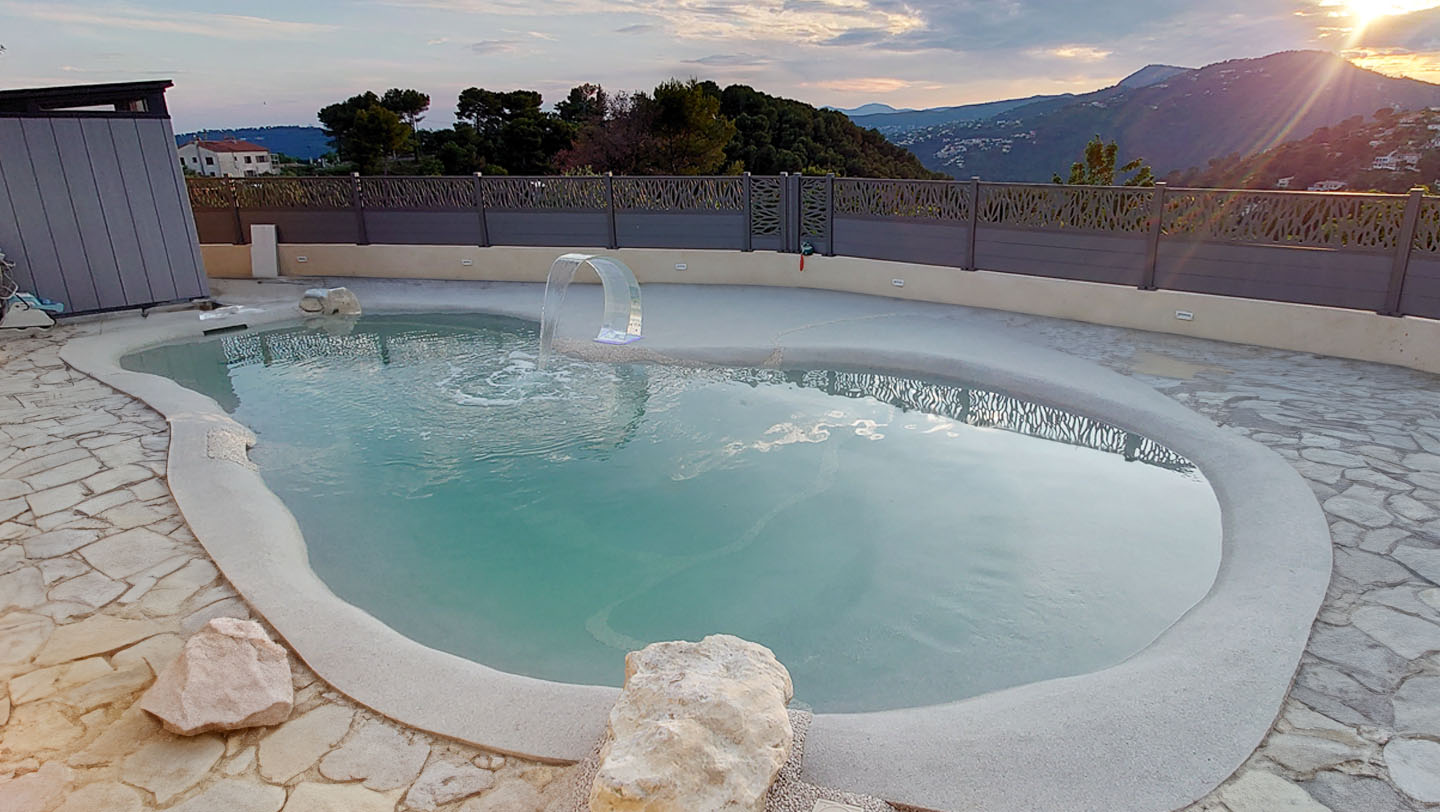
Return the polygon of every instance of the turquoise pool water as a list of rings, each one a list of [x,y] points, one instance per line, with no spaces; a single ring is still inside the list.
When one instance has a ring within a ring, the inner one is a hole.
[[[1212,490],[1188,462],[1148,440],[1076,415],[975,388],[860,371],[691,368],[555,360],[543,373],[533,368],[538,329],[528,322],[484,316],[379,316],[234,334],[149,349],[126,357],[126,368],[164,375],[212,397],[260,437],[251,457],[301,524],[315,571],[337,594],[417,641],[511,672],[558,681],[620,685],[624,652],[649,642],[727,632],[769,645],[794,676],[798,702],[821,711],[862,711],[936,703],[1112,665],[1146,646],[1210,589],[1220,558],[1220,516]]]

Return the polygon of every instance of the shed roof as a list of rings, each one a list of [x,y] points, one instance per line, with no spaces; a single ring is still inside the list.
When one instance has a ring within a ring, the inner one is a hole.
[[[185,144],[197,143],[202,148],[214,152],[269,152],[269,148],[249,142],[237,139],[209,140],[195,139]]]
[[[164,96],[165,90],[174,85],[171,80],[144,81],[20,89],[0,90],[0,115],[57,116],[87,116],[168,117]],[[111,106],[112,110],[77,109]]]

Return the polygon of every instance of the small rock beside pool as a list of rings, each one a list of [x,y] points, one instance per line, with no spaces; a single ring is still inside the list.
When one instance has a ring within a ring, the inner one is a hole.
[[[140,701],[140,707],[157,717],[168,731],[183,735],[196,735],[204,732],[281,724],[291,715],[294,697],[287,651],[270,639],[262,627],[253,621],[222,617],[213,619],[187,641],[181,655],[163,671]]]
[[[652,644],[627,656],[624,691],[610,714],[607,735],[589,797],[590,812],[642,810],[646,812],[692,812],[696,810],[764,810],[766,793],[789,756],[794,734],[785,708],[794,695],[789,673],[768,648],[730,635],[711,635],[698,643],[666,642]]]

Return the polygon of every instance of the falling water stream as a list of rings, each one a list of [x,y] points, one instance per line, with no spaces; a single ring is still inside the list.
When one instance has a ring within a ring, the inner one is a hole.
[[[620,261],[606,257],[574,253],[569,253],[557,258],[548,272],[541,313],[541,329],[537,364],[539,369],[545,369],[552,355],[554,336],[568,289],[579,269],[588,264],[600,277],[604,294],[604,314],[600,330],[594,341],[611,344],[626,344],[641,339],[641,293],[639,284],[630,268]]]

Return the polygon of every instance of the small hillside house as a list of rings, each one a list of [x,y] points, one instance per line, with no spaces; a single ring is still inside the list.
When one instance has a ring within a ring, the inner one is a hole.
[[[275,167],[270,151],[265,147],[238,139],[212,140],[195,139],[177,148],[182,168],[197,174],[216,177],[240,177],[273,174],[278,174],[279,170]]]

